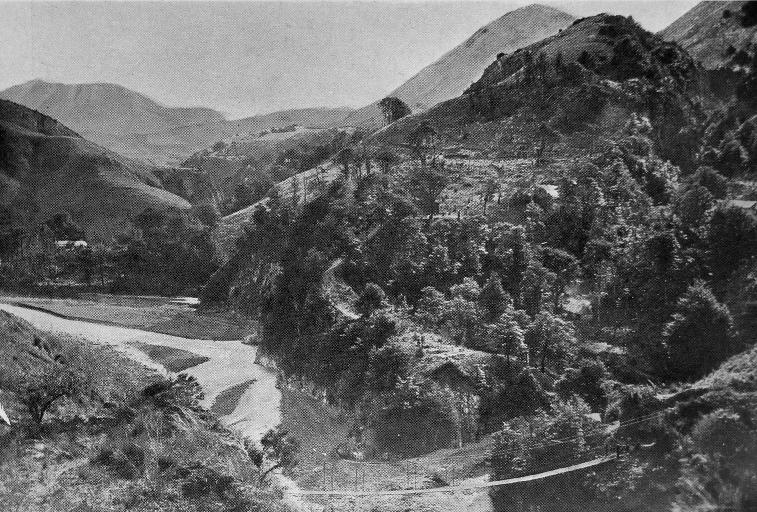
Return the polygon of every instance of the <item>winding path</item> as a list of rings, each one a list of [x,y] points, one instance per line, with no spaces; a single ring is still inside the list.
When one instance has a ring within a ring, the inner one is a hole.
[[[246,345],[239,341],[214,341],[190,339],[136,329],[64,318],[47,312],[1,303],[0,308],[26,320],[39,329],[85,339],[97,343],[114,346],[134,360],[165,374],[169,373],[163,366],[150,359],[146,354],[135,347],[135,343],[165,346],[183,350],[207,357],[208,361],[188,369],[184,373],[194,376],[203,388],[205,395],[203,405],[209,408],[223,391],[253,381],[244,392],[231,413],[221,417],[221,422],[246,437],[259,440],[266,431],[280,423],[281,415],[280,407],[281,394],[276,385],[276,373],[256,363],[257,347]]]

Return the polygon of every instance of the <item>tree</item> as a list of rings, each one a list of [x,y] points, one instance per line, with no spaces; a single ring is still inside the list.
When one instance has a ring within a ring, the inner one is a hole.
[[[581,360],[576,368],[568,368],[560,378],[555,383],[555,388],[563,399],[569,399],[573,394],[577,395],[587,402],[594,411],[602,411],[607,404],[607,396],[603,386],[604,382],[609,378],[609,374],[604,364],[598,360]]]
[[[502,286],[501,279],[498,273],[492,272],[489,276],[481,291],[479,299],[481,305],[486,313],[486,320],[490,322],[496,321],[510,307],[512,302],[509,295],[505,292]]]
[[[516,321],[509,317],[500,319],[493,327],[490,332],[491,338],[489,344],[490,350],[505,355],[509,364],[512,356],[520,354],[527,353],[524,331]]]
[[[347,147],[339,151],[336,156],[336,161],[341,167],[342,172],[346,179],[350,177],[350,165],[354,159],[354,152],[351,148]]]
[[[393,390],[373,398],[366,407],[370,426],[375,434],[377,447],[386,451],[407,456],[419,454],[436,449],[449,447],[455,442],[461,440],[461,422],[456,401],[450,392],[442,389],[432,381],[422,380],[401,379]]]
[[[137,215],[134,221],[134,225],[141,230],[148,236],[165,225],[167,220],[165,213],[150,207],[148,207]]]
[[[12,256],[21,248],[23,239],[24,231],[21,226],[23,222],[19,211],[15,208],[3,205],[0,205],[0,259]]]
[[[549,296],[550,290],[554,290],[554,284],[557,279],[555,273],[551,272],[537,261],[531,261],[523,274],[522,283],[522,302],[524,310],[531,316],[535,316],[543,309],[545,300]]]
[[[280,468],[286,471],[293,469],[298,463],[297,454],[300,447],[299,441],[287,431],[278,426],[266,432],[261,441],[262,450],[249,441],[246,445],[248,455],[252,461],[262,472],[259,479],[261,483],[265,481],[266,477],[273,471]]]
[[[728,190],[728,180],[711,167],[707,166],[702,166],[697,169],[691,179],[693,182],[705,187],[716,199],[722,199],[726,197]]]
[[[87,390],[88,378],[84,372],[78,369],[70,367],[61,362],[52,361],[42,363],[30,369],[21,372],[12,388],[16,393],[29,412],[37,428],[42,424],[45,415],[57,401],[66,397],[77,397],[81,395]]]
[[[534,361],[538,355],[541,371],[545,371],[547,360],[551,361],[555,367],[560,367],[571,356],[576,343],[573,325],[569,322],[555,316],[548,312],[541,312],[534,318],[533,322],[529,325],[525,335],[525,339]]]
[[[88,246],[84,246],[86,247],[74,248],[74,255],[77,267],[80,272],[82,281],[84,283],[88,286],[91,284],[93,275],[95,271],[95,266],[94,253],[92,248]]]
[[[416,306],[415,315],[421,323],[427,326],[434,326],[441,322],[443,317],[445,301],[444,295],[434,287],[429,286],[422,289],[421,294]]]
[[[479,193],[482,200],[483,206],[483,212],[486,216],[487,206],[488,204],[500,188],[498,181],[494,177],[489,177],[484,183]]]
[[[443,316],[446,324],[450,331],[455,341],[459,344],[473,348],[476,341],[477,328],[481,325],[481,313],[475,302],[468,301],[460,297],[456,297],[445,303]]]
[[[453,298],[459,296],[469,301],[473,302],[478,301],[481,294],[481,288],[475,280],[470,277],[464,278],[462,283],[454,285],[450,288],[450,294]]]
[[[679,198],[676,207],[677,212],[683,224],[695,229],[704,225],[705,218],[707,213],[715,203],[712,195],[706,187],[697,184],[686,189]]]
[[[571,254],[565,251],[547,246],[542,252],[543,263],[545,267],[555,274],[555,278],[553,281],[552,292],[553,310],[556,312],[560,310],[561,301],[567,287],[577,275],[579,269],[578,260]]]
[[[492,453],[492,463],[494,477],[500,479],[519,475],[536,473],[560,467],[590,451],[591,447],[587,440],[601,433],[601,425],[587,417],[591,411],[587,405],[580,399],[574,397],[567,401],[556,401],[549,412],[541,410],[531,417],[517,417],[505,423],[502,429],[494,435],[494,447]]]
[[[386,97],[379,102],[379,106],[381,109],[387,124],[390,124],[398,120],[411,114],[411,111],[405,102],[396,97]]]
[[[356,303],[356,308],[364,317],[368,317],[375,311],[385,306],[386,295],[382,288],[378,285],[374,283],[368,283],[359,297]]]
[[[374,156],[374,158],[378,163],[381,169],[384,174],[388,174],[390,172],[392,165],[396,164],[399,160],[396,154],[386,148],[381,148]]]
[[[51,230],[56,241],[57,240],[65,240],[72,241],[84,239],[84,232],[79,225],[75,223],[68,212],[63,212],[54,215],[52,218],[48,219],[45,223]]]
[[[204,225],[210,227],[215,227],[220,219],[220,213],[214,204],[210,203],[202,203],[192,207],[192,215]],[[253,203],[251,201],[248,205]]]
[[[447,247],[438,243],[432,249],[427,259],[426,266],[426,274],[433,285],[441,289],[445,289],[453,275],[454,271],[454,266],[450,260]]]
[[[757,250],[757,219],[750,213],[735,206],[717,208],[711,217],[708,229],[708,243],[710,251],[711,266],[716,279],[724,279],[731,275],[745,259],[752,258]]]
[[[692,430],[688,447],[691,454],[682,460],[683,464],[681,480],[685,482],[676,497],[673,510],[698,512],[717,511],[749,512],[755,509],[757,502],[757,489],[753,484],[757,470],[757,439],[753,425],[753,420],[746,407],[729,407],[715,410],[702,416]]]
[[[404,352],[402,347],[396,344],[388,344],[378,348],[373,348],[369,356],[369,368],[366,380],[374,393],[390,392],[395,388],[399,380],[408,374],[409,359],[408,355]]]
[[[735,340],[731,335],[732,319],[727,307],[716,299],[713,293],[701,280],[689,287],[679,299],[671,319],[663,328],[663,342],[669,358],[671,374],[684,379],[699,377],[718,366],[722,361],[736,351]]]
[[[537,166],[545,163],[544,156],[549,145],[559,140],[557,132],[545,123],[542,123],[539,128],[538,133],[539,145],[535,159],[535,163]]]
[[[409,176],[409,184],[411,193],[418,204],[421,211],[428,215],[428,224],[429,226],[434,216],[439,210],[439,198],[449,182],[449,176],[447,171],[442,163],[433,163],[429,166],[423,166],[412,171]]]
[[[413,153],[418,159],[421,165],[426,167],[428,156],[434,152],[437,136],[437,132],[428,121],[424,120],[408,135],[407,141]],[[432,158],[432,164],[436,159]]]

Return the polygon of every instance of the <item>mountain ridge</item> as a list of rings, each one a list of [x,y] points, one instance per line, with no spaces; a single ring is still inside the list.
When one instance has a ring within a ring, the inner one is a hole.
[[[86,138],[119,154],[156,165],[176,165],[197,151],[219,140],[239,134],[294,124],[323,128],[337,127],[352,110],[346,107],[310,107],[273,112],[229,121],[221,112],[205,107],[171,107],[162,105],[148,96],[118,84],[103,82],[83,84],[66,84],[35,79],[0,91],[0,98],[20,104],[49,116],[72,128]]]
[[[88,238],[108,238],[127,228],[134,217],[146,208],[181,211],[191,208],[188,201],[164,189],[162,183],[147,164],[126,158],[89,141],[53,118],[24,106],[0,99],[0,205],[17,215],[19,222],[30,228],[59,213],[68,213],[81,227]]]
[[[444,101],[460,95],[471,83],[479,78],[488,65],[498,53],[510,53],[521,47],[526,46],[556,33],[573,21],[575,17],[558,9],[540,4],[531,4],[506,13],[480,28],[464,41],[421,70],[386,96],[397,97],[404,101],[414,110],[424,110]],[[381,113],[377,102],[360,109],[347,118],[347,124],[361,126],[365,125],[380,126]]]

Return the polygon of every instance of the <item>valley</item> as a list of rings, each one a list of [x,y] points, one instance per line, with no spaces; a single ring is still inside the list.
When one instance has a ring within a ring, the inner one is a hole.
[[[757,505],[757,160],[757,1],[699,3],[657,34],[611,9],[581,18],[548,5],[529,5],[501,14],[379,98],[359,108],[296,108],[233,121],[212,107],[167,107],[137,92],[113,83],[69,84],[32,80],[0,92],[0,155],[0,503],[0,509],[36,512],[209,512],[447,512],[453,510],[480,512],[752,512]],[[250,54],[257,56],[262,35],[250,34]],[[645,16],[654,4],[633,6]],[[337,51],[332,40],[319,51]]]

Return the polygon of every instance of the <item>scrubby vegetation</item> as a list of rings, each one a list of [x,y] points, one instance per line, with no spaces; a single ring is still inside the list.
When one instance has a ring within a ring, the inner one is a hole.
[[[131,221],[131,228],[109,240],[86,239],[80,227],[66,214],[55,215],[39,227],[38,232],[29,234],[19,227],[9,229],[10,236],[14,238],[6,243],[7,250],[0,259],[0,281],[6,290],[50,292],[61,289],[73,292],[93,289],[118,293],[144,293],[165,295],[194,294],[218,267],[216,252],[210,240],[210,225],[201,222],[212,223],[212,218],[204,217],[201,211],[190,213],[169,213],[147,208],[136,215]]]
[[[644,31],[632,19],[603,15],[581,20],[559,34],[508,56],[502,55],[463,96],[419,114],[388,119],[389,126],[335,156],[342,175],[305,202],[274,194],[256,211],[230,262],[215,274],[204,291],[204,304],[225,302],[261,320],[260,344],[286,374],[310,382],[329,402],[352,412],[356,423],[350,442],[366,455],[406,456],[466,443],[494,433],[493,478],[545,471],[619,446],[635,454],[609,469],[560,478],[577,488],[577,498],[606,511],[626,499],[631,510],[647,510],[650,504],[714,502],[748,511],[751,497],[737,492],[751,476],[748,468],[714,478],[714,467],[729,457],[710,454],[707,464],[695,464],[704,449],[697,431],[744,428],[739,450],[749,451],[755,435],[745,410],[707,387],[694,397],[680,392],[754,344],[754,326],[743,300],[753,296],[757,219],[749,204],[754,167],[748,159],[749,128],[717,121],[736,107],[742,120],[756,113],[744,93],[751,71],[736,73],[741,92],[726,100],[708,85],[709,76],[679,47]],[[550,484],[535,484],[516,496],[493,493],[497,501],[523,503],[554,491]],[[654,477],[662,482],[660,489],[635,498],[630,495]],[[688,492],[674,486],[679,477],[710,494]],[[707,400],[712,409],[693,412],[698,400]],[[622,426],[612,434],[606,423],[620,420]],[[568,510],[570,504],[556,500],[553,510]],[[571,441],[556,447],[548,444],[568,437]],[[732,166],[729,151],[740,155]]]
[[[218,142],[186,162],[212,175],[221,197],[179,214],[146,209],[133,216],[132,229],[110,240],[77,245],[84,232],[64,213],[45,220],[30,241],[15,203],[0,208],[0,271],[4,287],[78,282],[122,292],[200,293],[203,307],[228,307],[258,322],[259,353],[282,372],[281,385],[307,389],[320,406],[338,409],[349,422],[331,456],[360,459],[418,457],[440,450],[487,442],[486,470],[494,480],[531,475],[606,456],[594,467],[545,481],[491,490],[499,509],[538,510],[754,510],[756,505],[755,350],[757,287],[757,54],[753,46],[724,49],[722,66],[705,70],[679,45],[643,30],[634,20],[609,14],[580,19],[559,33],[508,55],[501,53],[464,95],[415,114],[397,97],[379,101],[387,126],[369,135],[352,129],[311,131],[295,125]],[[118,356],[92,347],[27,333],[24,353],[7,361],[19,370],[0,377],[0,387],[29,427],[13,441],[20,453],[30,445],[25,432],[50,440],[63,461],[70,452],[76,481],[93,494],[105,491],[113,507],[176,510],[280,510],[267,483],[272,473],[297,467],[299,444],[284,428],[270,431],[259,446],[241,445],[198,405],[201,390],[190,378],[119,380]],[[179,370],[201,361],[191,355],[142,346],[145,352]],[[727,15],[744,28],[753,26],[754,1]],[[229,218],[249,220],[238,240],[222,240]],[[14,501],[29,495],[21,482],[0,481]],[[7,459],[25,476],[34,472],[21,455]],[[234,249],[222,265],[211,240]],[[85,411],[94,420],[73,429],[66,426]],[[243,389],[228,388],[216,410]],[[450,483],[435,473],[432,485]],[[64,449],[61,431],[72,432]]]
[[[13,428],[0,426],[0,509],[21,511],[66,510],[168,510],[172,511],[239,510],[285,511],[279,492],[263,479],[269,467],[291,467],[295,461],[289,448],[293,441],[286,433],[271,433],[260,448],[248,442],[247,446],[220,425],[217,419],[198,405],[203,393],[196,381],[183,375],[170,379],[160,376],[108,348],[45,334],[4,312],[0,317],[2,372],[0,376],[0,398],[13,423]]]

